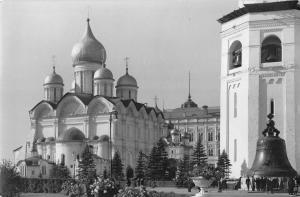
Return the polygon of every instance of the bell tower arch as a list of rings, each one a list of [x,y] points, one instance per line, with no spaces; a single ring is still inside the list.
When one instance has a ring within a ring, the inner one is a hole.
[[[225,150],[228,154],[232,165],[232,177],[240,177],[241,167],[245,159],[247,167],[251,167],[255,155],[256,147],[256,142],[265,126],[266,118],[267,113],[273,113],[276,124],[287,144],[287,151],[288,157],[293,167],[299,172],[300,170],[300,35],[300,7],[297,1],[285,1],[268,1],[264,3],[259,1],[254,1],[248,4],[244,4],[238,9],[219,19],[222,28],[221,35],[221,97],[221,121],[220,125],[221,133],[221,150]]]

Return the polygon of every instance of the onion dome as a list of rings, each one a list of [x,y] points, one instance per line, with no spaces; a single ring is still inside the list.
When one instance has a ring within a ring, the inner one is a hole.
[[[40,143],[41,143],[45,142],[45,138],[43,137],[40,138],[36,140],[38,141],[35,142]]]
[[[46,143],[50,142],[54,142],[55,140],[55,138],[53,137],[48,137],[48,139],[47,137],[45,141]]]
[[[137,89],[138,85],[137,87],[137,82],[135,78],[132,76],[128,74],[128,68],[126,68],[126,74],[122,76],[118,79],[116,87],[125,86],[129,86],[136,87]]]
[[[87,27],[85,32],[82,38],[79,42],[75,44],[72,50],[72,54],[71,54],[73,62],[73,66],[85,62],[93,62],[103,64],[106,60],[106,51],[102,44],[96,39],[91,30],[89,23],[90,19],[88,17],[87,22]]]
[[[174,130],[171,130],[170,134],[173,135],[179,135],[181,133],[176,129],[172,129]]]
[[[99,137],[99,141],[102,142],[109,142],[109,136],[107,135],[103,135]]]
[[[44,85],[54,84],[58,84],[63,85],[63,81],[62,77],[55,72],[55,68],[53,65],[53,72],[45,78],[44,83]]]
[[[108,69],[107,69],[105,65],[104,66],[97,70],[94,75],[94,80],[99,79],[112,79],[113,81],[113,76],[112,72]]]

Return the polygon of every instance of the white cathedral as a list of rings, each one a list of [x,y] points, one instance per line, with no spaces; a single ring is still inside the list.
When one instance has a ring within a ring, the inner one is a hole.
[[[128,66],[126,62],[126,73],[118,79],[116,86],[116,96],[114,96],[114,80],[112,72],[106,66],[106,51],[102,44],[96,39],[90,28],[89,19],[87,19],[87,25],[86,30],[81,40],[73,46],[72,57],[74,73],[74,78],[71,91],[64,94],[64,85],[62,77],[56,73],[54,67],[52,73],[46,77],[43,85],[44,89],[44,99],[30,110],[31,132],[30,143],[26,143],[26,150],[27,154],[23,160],[19,161],[22,175],[28,177],[36,177],[40,170],[41,176],[46,178],[49,174],[49,163],[63,164],[70,168],[71,172],[75,170],[76,164],[83,150],[86,145],[90,146],[94,154],[98,173],[102,173],[103,167],[109,168],[109,162],[116,151],[120,153],[121,158],[125,167],[129,165],[134,168],[139,151],[148,154],[153,146],[161,137],[166,135],[163,130],[164,121],[163,114],[156,108],[149,107],[137,101],[138,97],[138,87],[136,79],[128,73]]]
[[[255,156],[257,139],[262,135],[261,133],[266,127],[267,114],[273,113],[276,128],[281,131],[280,136],[286,141],[288,158],[294,168],[300,174],[300,6],[297,0],[240,0],[238,9],[224,16],[218,20],[222,24],[221,31],[221,97],[221,121],[220,126],[221,140],[220,142],[221,150],[225,149],[229,154],[232,165],[232,177],[240,177],[243,163],[247,164],[248,168],[251,168]]]

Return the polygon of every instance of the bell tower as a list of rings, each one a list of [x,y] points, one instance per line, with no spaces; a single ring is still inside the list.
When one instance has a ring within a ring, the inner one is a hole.
[[[225,149],[229,156],[232,166],[232,177],[240,177],[241,165],[245,161],[249,169],[253,162],[256,150],[256,141],[260,136],[265,124],[267,114],[272,113],[278,129],[282,132],[281,136],[285,139],[287,146],[287,155],[293,167],[299,172],[300,168],[300,54],[300,7],[297,0],[284,1],[270,0],[266,1],[256,0],[239,1],[240,8],[224,16],[218,20],[221,24],[221,95],[221,121],[220,126],[221,132],[221,150]]]

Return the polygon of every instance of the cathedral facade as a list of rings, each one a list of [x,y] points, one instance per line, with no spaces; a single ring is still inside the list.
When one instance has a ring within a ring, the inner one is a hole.
[[[241,166],[246,163],[248,168],[251,168],[256,152],[256,143],[262,132],[266,127],[266,118],[269,113],[273,113],[276,128],[281,132],[280,135],[285,141],[287,145],[287,154],[290,162],[295,169],[300,172],[300,65],[300,7],[297,0],[241,0],[239,3],[240,8],[224,16],[218,20],[222,24],[221,37],[222,44],[221,69],[221,122],[220,126],[221,130],[221,149],[225,149],[229,155],[232,165],[232,177],[240,177]]]
[[[75,172],[76,164],[80,158],[83,149],[87,146],[92,150],[95,158],[96,164],[101,167],[106,166],[108,171],[109,166],[109,162],[112,158],[114,153],[118,151],[125,167],[129,165],[134,168],[137,157],[139,151],[148,154],[155,143],[164,135],[163,130],[164,121],[163,114],[154,108],[148,107],[144,104],[138,102],[138,87],[136,79],[129,74],[127,62],[125,74],[118,79],[116,85],[116,96],[114,96],[114,80],[112,72],[106,67],[106,51],[102,44],[96,39],[91,30],[88,18],[85,32],[81,40],[73,46],[72,57],[74,77],[71,92],[64,93],[64,85],[62,77],[56,72],[54,67],[51,74],[47,76],[44,82],[44,99],[31,109],[29,113],[31,125],[31,140],[29,144],[26,144],[26,149],[32,152],[25,157],[26,161],[35,158],[39,158],[50,163],[63,164]]]

